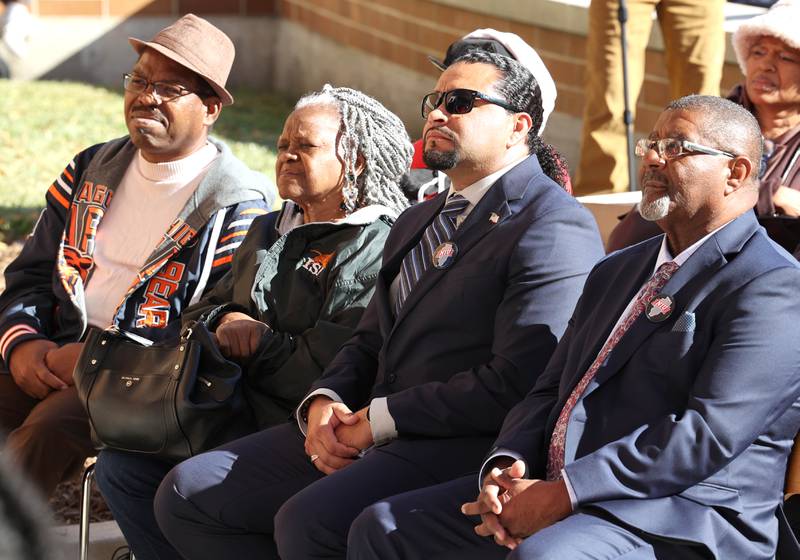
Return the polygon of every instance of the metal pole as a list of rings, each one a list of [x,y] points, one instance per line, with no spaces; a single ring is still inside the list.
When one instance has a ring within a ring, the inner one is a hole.
[[[636,179],[636,174],[634,154],[633,121],[629,94],[628,71],[627,48],[626,25],[628,18],[627,6],[625,0],[619,0],[618,13],[618,19],[620,26],[620,33],[622,64],[623,92],[624,100],[624,111],[623,118],[626,130],[628,164],[629,182],[629,190],[633,191],[637,190]]]
[[[80,518],[80,533],[79,538],[80,552],[80,560],[88,560],[89,536],[90,501],[92,482],[94,475],[94,466],[93,464],[86,468],[83,474],[81,503]]]

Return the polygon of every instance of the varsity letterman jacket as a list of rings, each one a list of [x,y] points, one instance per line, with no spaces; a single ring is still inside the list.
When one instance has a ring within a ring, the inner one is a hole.
[[[5,270],[6,288],[0,297],[0,357],[6,374],[9,356],[17,344],[30,339],[45,338],[60,344],[81,340],[88,328],[83,289],[91,279],[96,233],[113,199],[113,194],[137,151],[128,136],[91,147],[76,155],[47,191],[45,208],[20,254]],[[153,341],[178,336],[181,324],[179,317],[182,310],[199,299],[229,269],[234,250],[241,242],[254,218],[266,213],[274,201],[275,189],[266,177],[249,169],[220,141],[209,139],[220,152],[193,194],[142,267],[116,310],[112,325],[123,331]]]

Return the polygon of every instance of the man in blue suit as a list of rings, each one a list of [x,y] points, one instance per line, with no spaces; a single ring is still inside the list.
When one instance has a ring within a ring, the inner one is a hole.
[[[291,558],[345,557],[349,524],[367,505],[393,494],[453,479],[486,454],[509,409],[524,397],[552,355],[589,271],[603,252],[593,217],[548,176],[564,179],[555,152],[537,136],[542,122],[542,94],[537,80],[518,62],[500,55],[472,51],[444,70],[434,92],[423,100],[425,158],[428,166],[444,170],[452,180],[452,190],[401,214],[387,240],[376,291],[353,338],[345,344],[299,409],[297,422],[258,433],[182,463],[165,478],[156,497],[156,516],[167,539],[185,558]]]
[[[800,320],[800,268],[790,255],[769,240],[751,211],[756,199],[761,140],[758,124],[746,110],[718,97],[690,96],[674,102],[662,113],[649,137],[637,145],[643,194],[642,214],[657,222],[666,234],[609,256],[592,270],[563,339],[531,392],[510,413],[479,474],[379,502],[364,511],[350,528],[350,558],[401,558],[628,559],[676,558],[773,559],[783,515],[780,509],[787,456],[800,423],[800,350],[796,330]],[[476,500],[472,501],[477,484],[483,485]]]

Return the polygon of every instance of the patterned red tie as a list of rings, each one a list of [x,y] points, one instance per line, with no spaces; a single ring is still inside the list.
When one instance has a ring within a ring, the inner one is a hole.
[[[637,299],[625,317],[619,324],[604,345],[596,358],[587,371],[574,388],[563,407],[555,425],[548,450],[547,473],[547,480],[555,480],[560,478],[565,462],[565,448],[566,432],[569,418],[575,406],[600,367],[629,328],[666,283],[678,267],[676,263],[670,261],[662,264],[653,276],[643,287]]]

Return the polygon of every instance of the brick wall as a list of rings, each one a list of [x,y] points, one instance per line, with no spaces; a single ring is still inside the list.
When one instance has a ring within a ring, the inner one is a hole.
[[[31,3],[32,13],[41,16],[107,16],[118,17],[141,16],[160,16],[179,15],[191,12],[198,14],[211,15],[274,15],[275,0],[35,0]]]
[[[532,24],[500,18],[426,0],[406,0],[401,3],[391,0],[275,0],[275,15],[302,25],[312,31],[346,45],[372,54],[432,77],[438,76],[438,72],[427,59],[428,54],[441,57],[451,42],[476,28],[487,27],[514,32],[536,48],[558,85],[557,111],[580,119],[583,107],[585,36],[550,29]],[[668,102],[668,84],[663,53],[651,50],[647,53],[645,81],[637,108],[636,130],[649,131],[657,116]],[[740,73],[736,64],[727,63],[724,71],[722,91],[726,92],[739,81]]]
[[[555,79],[559,90],[557,111],[570,117],[580,118],[583,104],[585,36],[579,32],[562,31],[529,22],[536,21],[535,4],[525,4],[529,13],[517,20],[494,16],[457,6],[453,0],[347,0],[32,0],[32,11],[39,16],[96,16],[129,17],[176,16],[189,12],[207,15],[234,16],[272,16],[301,26],[311,32],[337,43],[397,64],[426,77],[435,78],[439,73],[426,58],[428,54],[441,57],[450,43],[473,29],[487,27],[514,32],[536,47]],[[645,82],[638,102],[636,127],[637,131],[649,131],[657,115],[669,100],[664,58],[660,51],[652,49],[647,53]],[[724,68],[722,92],[728,91],[740,78],[739,68],[729,61]]]

